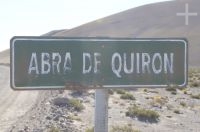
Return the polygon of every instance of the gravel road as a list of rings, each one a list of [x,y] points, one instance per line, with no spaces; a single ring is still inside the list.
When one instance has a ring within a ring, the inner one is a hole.
[[[37,91],[13,91],[10,87],[10,77],[9,70],[10,68],[6,66],[1,66],[0,64],[0,130],[1,132],[5,132],[8,131],[7,129],[12,126],[16,121],[17,123],[18,118],[23,115],[28,111],[29,111],[34,104],[35,104],[37,99],[38,93]]]

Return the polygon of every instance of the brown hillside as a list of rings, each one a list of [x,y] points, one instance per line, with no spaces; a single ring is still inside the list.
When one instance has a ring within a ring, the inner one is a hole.
[[[65,31],[66,33],[67,29],[63,29],[61,30],[54,30],[44,34],[41,36],[52,36],[58,33],[62,33],[60,32]]]
[[[10,50],[5,50],[1,52],[0,53],[0,64],[6,64],[10,63]]]
[[[44,35],[54,36],[77,37],[125,37],[138,38],[151,37],[155,38],[164,37],[186,37],[189,42],[189,66],[200,66],[200,57],[199,53],[200,49],[200,39],[199,35],[200,31],[200,0],[178,0],[176,1],[171,1],[152,4],[147,5],[135,8],[110,16],[91,22],[69,30],[57,30]],[[185,24],[185,18],[176,15],[176,13],[185,11],[185,3],[189,3],[189,12],[197,12],[199,16],[193,16],[189,17],[189,24],[187,27]],[[1,59],[1,54],[0,57]]]
[[[70,36],[76,37],[74,36],[86,37],[90,36],[91,37],[130,37],[134,38],[153,37],[186,37],[189,42],[189,66],[200,66],[200,57],[199,53],[200,49],[200,39],[199,35],[200,31],[200,0],[179,0],[177,1],[170,1],[147,5],[131,9],[114,15],[97,20],[83,25],[73,29],[56,33],[54,36]],[[181,16],[176,16],[176,13],[185,11],[185,3],[189,4],[189,12],[195,12],[199,13],[198,16],[193,16],[189,17],[189,24],[187,27],[185,24],[185,18]]]

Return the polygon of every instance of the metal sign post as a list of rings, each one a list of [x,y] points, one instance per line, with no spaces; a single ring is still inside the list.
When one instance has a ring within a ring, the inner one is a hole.
[[[108,89],[96,89],[95,92],[95,124],[94,131],[97,132],[108,132]]]

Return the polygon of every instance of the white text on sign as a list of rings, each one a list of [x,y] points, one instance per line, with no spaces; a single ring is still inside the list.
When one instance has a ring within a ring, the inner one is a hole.
[[[174,53],[132,53],[134,52],[128,53],[122,53],[114,52],[111,57],[110,68],[115,76],[118,78],[122,78],[122,73],[125,74],[164,74],[162,73],[169,74],[173,74],[174,72]],[[43,75],[48,74],[66,74],[72,71],[73,69],[72,59],[73,59],[70,52],[66,52],[64,56],[61,56],[61,54],[57,52],[47,53],[48,52],[39,53],[33,52],[30,57],[28,70],[28,74],[39,74]],[[83,60],[82,67],[82,74],[87,74],[92,73],[97,74],[101,72],[100,70],[101,64],[101,53],[95,52],[93,54],[84,52],[82,55]]]

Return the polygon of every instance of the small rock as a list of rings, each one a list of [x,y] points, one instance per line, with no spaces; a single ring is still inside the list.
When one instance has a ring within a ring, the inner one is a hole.
[[[63,128],[66,128],[67,126],[64,122],[59,125]]]
[[[69,120],[70,124],[71,123],[75,122],[73,120]]]
[[[64,90],[59,90],[59,94],[63,94],[64,92]]]
[[[33,115],[32,117],[31,115],[31,119],[35,119],[37,117]]]
[[[54,119],[54,121],[58,121],[60,117],[58,114]]]
[[[55,114],[59,115],[63,115],[63,111],[61,110],[59,110],[55,112],[57,113]]]
[[[158,94],[159,92],[158,91],[150,90],[149,93],[154,93]]]
[[[46,128],[50,128],[52,126],[50,124],[46,124]]]
[[[50,102],[46,102],[45,105],[50,105]]]
[[[78,116],[78,113],[76,112],[75,111],[74,116]]]
[[[64,118],[60,118],[60,122],[62,123],[66,120]]]
[[[149,97],[145,97],[145,99],[151,99]]]
[[[56,98],[53,100],[53,104],[57,106],[66,106],[68,103],[68,99],[66,98],[62,98],[58,97],[60,98]]]
[[[53,118],[49,116],[46,117],[47,120],[51,120]]]
[[[172,116],[170,115],[168,115],[165,117],[172,118]]]
[[[91,100],[87,99],[83,102],[86,103],[90,103],[90,101]]]
[[[192,91],[187,91],[187,95],[192,95]]]
[[[185,126],[181,123],[180,124],[181,126]]]
[[[62,115],[63,118],[68,119],[68,116],[66,115]]]
[[[29,126],[26,125],[24,128],[24,131],[28,132],[27,131],[29,130]]]

